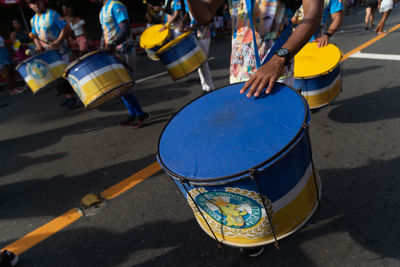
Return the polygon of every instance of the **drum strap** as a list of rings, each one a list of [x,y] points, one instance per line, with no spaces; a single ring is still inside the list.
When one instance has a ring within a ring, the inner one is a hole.
[[[259,54],[255,31],[253,20],[253,16],[254,2],[256,0],[245,0],[248,13],[248,17],[249,19],[253,37],[253,44],[256,63],[257,70],[258,69],[267,62],[271,59],[275,51],[279,49],[289,38],[292,32],[292,24],[291,19],[295,13],[292,8],[286,5],[286,14],[288,18],[288,23],[285,27],[280,35],[277,39],[265,58],[262,63]]]

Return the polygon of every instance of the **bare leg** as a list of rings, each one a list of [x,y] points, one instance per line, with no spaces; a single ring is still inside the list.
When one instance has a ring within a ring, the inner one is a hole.
[[[4,66],[7,81],[10,91],[16,88],[15,74],[14,69],[11,65],[8,65]]]
[[[384,34],[383,29],[385,23],[389,15],[391,10],[387,10],[389,11],[385,11],[382,16],[381,20],[378,25],[376,29],[375,30],[376,33],[379,34]]]
[[[376,10],[377,9],[373,9],[371,10],[370,21],[370,25],[369,23],[370,27],[371,28],[375,25],[373,23],[374,17]]]
[[[365,22],[365,29],[367,30],[369,25],[369,21],[371,16],[371,12],[372,8],[371,7],[367,7],[366,9]]]

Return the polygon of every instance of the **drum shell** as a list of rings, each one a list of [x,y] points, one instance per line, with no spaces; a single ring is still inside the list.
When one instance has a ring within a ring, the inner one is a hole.
[[[66,73],[64,75],[70,83],[86,108],[91,109],[99,106],[123,94],[133,85],[133,81],[126,69],[119,59],[114,55],[104,52],[95,52],[82,57],[82,58],[68,66]]]
[[[333,69],[326,73],[316,77],[308,78],[304,78],[294,77],[294,88],[300,88],[302,94],[308,102],[310,109],[319,108],[329,104],[337,97],[341,90],[341,65],[339,64]]]
[[[161,61],[166,67],[173,80],[177,80],[186,76],[198,68],[207,60],[207,56],[194,34],[191,33],[186,35],[178,41],[174,40],[167,44],[157,52],[157,54]]]
[[[193,211],[198,223],[207,234],[214,237],[191,198],[193,198],[207,220],[217,238],[225,244],[240,247],[251,247],[263,245],[274,242],[274,237],[267,217],[260,198],[256,184],[248,174],[235,179],[202,183],[191,182],[187,183],[176,177],[172,177],[175,183]],[[284,238],[299,229],[312,215],[317,207],[320,184],[319,177],[315,172],[312,164],[309,140],[304,130],[291,147],[269,165],[259,168],[255,176],[269,212],[277,239]],[[211,204],[210,200],[214,203],[227,206],[228,210],[223,223],[223,236],[221,232],[221,214],[217,205]],[[239,207],[246,207],[246,215],[238,215]],[[244,228],[239,224],[234,224],[241,221],[245,221]]]
[[[64,82],[63,75],[64,71],[67,66],[67,64],[58,52],[54,50],[50,50],[29,58],[20,63],[16,68],[19,73],[24,79],[34,94],[42,93],[63,82]],[[35,72],[34,67],[41,67],[42,73]]]

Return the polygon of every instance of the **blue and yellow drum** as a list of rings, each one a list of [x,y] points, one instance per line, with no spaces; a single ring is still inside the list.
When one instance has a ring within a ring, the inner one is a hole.
[[[309,110],[306,102],[299,92],[282,84],[276,84],[272,95],[249,99],[238,93],[244,84],[240,83],[222,88],[199,98],[180,110],[165,126],[159,140],[157,158],[164,171],[171,177],[187,201],[202,229],[212,237],[228,245],[240,247],[253,247],[267,244],[276,241],[293,233],[309,220],[318,205],[320,193],[320,181],[313,164],[310,140],[308,136]]]
[[[294,76],[295,80],[294,85],[295,88],[300,88],[303,95],[306,99],[311,109],[322,107],[332,102],[337,97],[341,90],[341,65],[342,53],[338,47],[332,44],[329,44],[322,48],[318,48],[316,41],[305,45],[301,51],[294,57]]]
[[[67,68],[64,77],[68,80],[86,108],[89,109],[95,108],[123,94],[133,85],[133,81],[129,74],[122,63],[115,55],[105,52],[91,52],[72,63]]]
[[[140,45],[146,52],[149,58],[155,61],[159,61],[159,57],[155,53],[165,44],[170,41],[170,37],[171,35],[169,29],[167,28],[160,32],[160,30],[165,26],[161,24],[157,24],[152,26],[148,28],[141,34],[140,41]]]
[[[27,59],[20,63],[16,68],[19,73],[24,79],[34,94],[40,93],[52,88],[60,83],[64,82],[63,75],[67,64],[58,52],[54,50],[51,50],[38,54]]]
[[[175,39],[168,43],[160,49],[157,53],[161,61],[166,67],[173,80],[179,79],[189,74],[194,71],[202,65],[207,59],[207,55],[206,55],[193,32],[186,32]]]

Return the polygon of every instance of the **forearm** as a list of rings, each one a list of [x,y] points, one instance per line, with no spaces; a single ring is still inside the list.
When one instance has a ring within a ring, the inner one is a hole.
[[[323,2],[319,0],[313,0],[311,1],[303,1],[304,11],[304,15],[303,19],[296,29],[291,35],[287,41],[282,47],[287,49],[291,51],[292,57],[309,41],[313,34],[317,31],[320,26],[320,24],[322,13]],[[306,2],[309,5],[305,5]]]
[[[119,24],[120,32],[117,36],[116,39],[111,43],[115,46],[117,46],[122,43],[129,37],[130,31],[129,24],[127,20],[120,22]]]
[[[211,20],[214,16],[218,8],[223,2],[223,0],[187,0],[188,5],[191,13],[196,21],[200,24],[205,24],[211,21]]]
[[[64,27],[61,31],[58,37],[55,41],[55,43],[60,44],[61,44],[61,43],[64,39],[66,37],[66,33],[67,33],[66,27]]]
[[[330,35],[332,35],[338,30],[341,25],[342,21],[342,11],[335,12],[337,13],[332,14],[332,22],[328,28],[326,32],[327,33]]]

